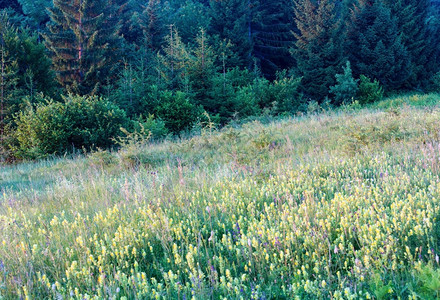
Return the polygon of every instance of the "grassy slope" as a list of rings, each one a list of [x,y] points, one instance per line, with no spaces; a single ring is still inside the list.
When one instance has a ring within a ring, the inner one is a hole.
[[[92,297],[101,298],[199,298],[307,298],[393,298],[414,295],[424,298],[437,297],[440,290],[440,276],[437,253],[440,249],[440,142],[440,110],[435,106],[440,97],[435,95],[415,96],[390,99],[369,109],[331,112],[278,121],[265,125],[257,122],[249,123],[238,129],[228,128],[218,132],[205,132],[200,136],[178,142],[166,142],[141,148],[132,145],[117,153],[97,153],[88,158],[51,160],[2,168],[0,172],[0,297],[14,298],[18,295],[36,299],[64,297],[76,299]]]

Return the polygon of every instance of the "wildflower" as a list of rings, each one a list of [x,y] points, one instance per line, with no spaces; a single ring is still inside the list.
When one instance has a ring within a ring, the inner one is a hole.
[[[213,240],[214,236],[214,231],[211,231],[211,234],[208,240],[210,242]]]
[[[226,269],[225,274],[226,274],[226,278],[231,279],[231,274],[229,269]]]

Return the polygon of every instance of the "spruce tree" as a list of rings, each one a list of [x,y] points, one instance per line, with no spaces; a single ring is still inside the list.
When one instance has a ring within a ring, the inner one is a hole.
[[[143,32],[144,42],[145,46],[152,51],[159,51],[162,47],[164,38],[166,35],[166,31],[164,18],[163,11],[163,5],[161,0],[149,0],[146,6],[142,12],[139,22],[141,28]]]
[[[398,29],[401,34],[401,38],[402,44],[406,47],[411,63],[410,68],[412,73],[408,79],[405,86],[409,88],[425,87],[429,79],[435,72],[438,68],[439,64],[438,49],[438,40],[429,27],[428,20],[430,16],[430,0],[397,0],[393,1],[387,0],[385,2],[390,9],[392,15],[396,17],[396,21]]]
[[[343,58],[341,23],[336,12],[334,0],[323,0],[316,2],[313,0],[295,0],[294,6],[295,19],[297,30],[294,34],[297,40],[294,52],[297,64],[296,69],[297,74],[303,77],[301,84],[301,88],[306,97],[312,100],[321,101],[328,95],[329,89],[335,82],[335,76],[340,69]]]
[[[348,61],[343,69],[344,73],[342,74],[336,74],[336,82],[337,82],[335,86],[330,87],[330,91],[335,97],[335,104],[339,105],[353,100],[356,95],[358,91],[358,81],[353,78],[352,72],[351,65],[349,61]]]
[[[291,0],[275,0],[273,1],[260,1],[258,7],[257,14],[258,18],[254,18],[254,36],[253,34],[254,46],[251,54],[258,60],[261,71],[264,76],[271,79],[275,79],[277,71],[290,68],[293,64],[293,58],[289,50],[294,46],[294,37],[292,34],[292,27],[294,27],[293,12],[293,8],[291,4]]]
[[[140,18],[143,8],[144,1],[140,0],[114,0],[117,8],[117,12],[118,18],[120,24],[120,28],[119,33],[128,44],[140,45],[141,40],[142,36],[142,30],[140,24]]]
[[[10,24],[8,15],[1,11],[0,16],[1,67],[3,72],[1,74],[3,96],[2,94],[3,109],[2,118],[6,120],[11,120],[12,115],[22,108],[24,103],[23,98],[29,95],[28,100],[32,102],[36,93],[43,93],[47,95],[51,95],[55,93],[56,89],[54,85],[54,77],[50,67],[51,63],[45,54],[45,47],[37,42],[37,36],[31,34],[28,30],[18,29]]]
[[[7,48],[6,39],[11,38],[11,34],[15,34],[14,33],[8,22],[7,15],[3,14],[0,14],[0,85],[0,145],[4,138],[5,119],[7,118],[9,109],[12,104],[16,92],[16,87],[18,83],[18,64],[16,60],[12,58]]]
[[[209,28],[211,19],[208,13],[208,7],[196,0],[186,0],[175,8],[174,11],[168,19],[168,24],[174,24],[178,30],[183,42],[187,44],[190,43],[196,43],[195,38],[200,32],[201,28],[205,29]]]
[[[169,25],[169,33],[165,39],[165,44],[161,52],[157,54],[158,62],[158,73],[161,81],[161,85],[173,91],[181,90],[179,91],[189,92],[189,83],[188,70],[190,59],[190,54],[185,44],[183,43],[177,30],[173,25]]]
[[[410,58],[406,49],[402,42],[396,19],[392,15],[390,9],[382,4],[381,0],[368,0],[361,2],[352,10],[346,45],[346,52],[353,65],[353,72],[355,77],[358,77],[362,74],[373,79],[377,79],[387,90],[396,90],[404,87],[411,74],[411,69]]]
[[[212,89],[212,80],[216,73],[215,63],[216,57],[213,47],[211,46],[209,38],[204,29],[201,29],[196,39],[196,47],[191,52],[191,58],[188,71],[191,85],[191,91],[193,92],[196,103],[205,106],[209,106],[210,99],[209,94],[209,90]]]
[[[49,27],[50,33],[45,36],[46,44],[52,55],[53,64],[59,82],[70,92],[82,95],[98,93],[102,85],[111,76],[116,64],[119,55],[120,43],[120,37],[118,36],[117,7],[112,0],[54,0],[54,8],[49,10],[52,23]]]
[[[236,55],[228,58],[227,63],[228,67],[232,67],[237,66],[242,67],[251,68],[253,64],[253,60],[251,55],[253,50],[253,21],[255,10],[255,0],[209,0],[209,9],[208,11],[211,18],[211,25],[209,29],[209,34],[213,36],[217,37],[218,42],[225,41],[230,42],[232,46],[230,50]]]
[[[142,115],[147,116],[154,111],[154,106],[157,105],[154,95],[158,88],[154,71],[155,65],[153,65],[154,60],[150,53],[148,56],[142,55],[149,50],[141,49],[136,53],[136,57],[134,60],[124,62],[124,67],[120,70],[119,78],[116,82],[115,89],[108,97],[126,111],[128,116],[131,117]]]
[[[39,32],[43,30],[45,26],[45,24],[49,21],[49,17],[47,8],[51,8],[53,4],[52,0],[17,0],[21,5],[24,14],[30,18],[30,22],[33,28],[37,29]]]

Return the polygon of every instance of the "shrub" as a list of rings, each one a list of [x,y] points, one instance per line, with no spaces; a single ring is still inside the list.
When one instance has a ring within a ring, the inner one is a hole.
[[[255,80],[253,84],[241,88],[236,92],[233,103],[233,106],[235,110],[235,116],[237,116],[241,119],[251,116],[259,115],[260,111],[260,107],[261,103],[267,101],[265,98],[267,94],[267,86],[264,79],[262,80]]]
[[[299,91],[299,87],[301,82],[302,77],[297,77],[289,76],[285,70],[277,73],[277,79],[273,83],[271,87],[273,97],[276,104],[276,108],[275,111],[277,114],[286,112],[293,113],[299,111],[304,104],[302,96]]]
[[[212,86],[210,91],[208,91],[208,97],[204,100],[202,104],[205,110],[212,116],[218,115],[219,123],[223,125],[227,123],[238,114],[240,117],[249,115],[249,113],[253,115],[253,112],[249,112],[249,103],[255,103],[254,99],[250,99],[251,95],[247,92],[244,92],[238,95],[240,89],[248,85],[253,80],[254,76],[247,70],[241,70],[237,68],[233,69],[221,74],[216,74],[212,79]]]
[[[289,76],[288,76],[285,71],[277,73],[277,79],[272,83],[264,78],[256,78],[251,85],[240,88],[236,95],[235,105],[241,117],[256,115],[260,114],[262,110],[269,109],[271,114],[278,115],[284,113],[293,113],[298,110],[302,104],[302,98],[298,90],[301,79]]]
[[[159,105],[156,109],[157,116],[163,120],[167,129],[171,132],[177,134],[193,125],[202,114],[203,113],[203,109],[193,104],[185,93],[179,91],[174,93],[170,91],[165,91],[160,94],[160,100]]]
[[[40,158],[52,153],[60,153],[68,147],[68,134],[66,131],[68,122],[65,115],[65,108],[62,103],[47,102],[49,103],[38,105],[36,108],[30,107],[26,110],[20,112],[15,119],[17,126],[14,136],[18,144],[10,147],[15,157],[22,159],[31,159]]]
[[[307,109],[307,113],[310,114],[310,115],[319,113],[320,109],[319,103],[317,101],[311,100],[313,101],[308,102]]]
[[[149,113],[148,117],[141,116],[136,120],[133,123],[134,131],[141,131],[142,129],[151,133],[151,138],[156,139],[158,139],[166,136],[169,132],[164,121],[161,119],[155,118],[155,116]]]
[[[360,76],[360,81],[358,95],[358,99],[360,104],[365,105],[363,104],[368,104],[382,100],[383,96],[383,89],[380,85],[380,83],[376,80],[372,81],[367,77],[363,75]]]
[[[79,148],[84,148],[89,149],[93,147],[108,148],[114,144],[112,138],[120,134],[120,130],[121,126],[126,126],[129,120],[126,116],[125,112],[114,104],[102,98],[90,97],[91,98],[75,96],[75,97],[69,96],[66,100],[65,106],[66,112],[66,116],[70,124],[67,125],[72,129],[68,139],[69,145]]]
[[[353,100],[356,95],[358,91],[358,80],[353,79],[350,63],[351,62],[347,61],[346,65],[343,69],[344,73],[336,75],[336,82],[337,82],[335,86],[330,87],[330,93],[335,95],[334,101],[336,105],[344,104]]]
[[[113,104],[104,99],[95,97],[83,97],[70,95],[64,98],[64,103],[58,103],[50,100],[44,104],[40,104],[35,107],[30,107],[20,113],[16,118],[17,129],[15,133],[15,137],[17,141],[17,145],[13,147],[14,155],[19,158],[31,159],[38,158],[51,154],[57,154],[70,151],[75,148],[83,148],[89,150],[93,148],[107,148],[113,145],[112,138],[120,134],[120,127],[126,125],[128,121],[125,112]]]

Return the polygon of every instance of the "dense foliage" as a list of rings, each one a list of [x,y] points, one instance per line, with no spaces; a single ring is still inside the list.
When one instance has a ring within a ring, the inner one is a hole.
[[[64,98],[64,102],[54,102],[49,100],[48,102],[39,104],[35,107],[29,107],[19,113],[16,117],[15,121],[17,129],[14,133],[18,146],[11,146],[15,153],[20,158],[35,158],[43,156],[46,154],[62,154],[70,149],[109,148],[114,142],[112,138],[118,135],[121,127],[127,127],[129,121],[124,111],[114,104],[102,98],[73,96],[69,96]]]
[[[207,116],[217,124],[223,126],[231,121],[268,113],[274,115],[296,113],[307,108],[307,103],[341,105],[356,101],[364,104],[373,102],[387,94],[404,91],[432,91],[438,89],[438,76],[440,69],[440,10],[433,0],[349,0],[343,1],[321,0],[247,0],[98,0],[19,0],[15,1],[0,1],[1,79],[1,152],[20,157],[5,142],[18,127],[14,115],[38,104],[40,99],[52,98],[56,102],[62,102],[62,95],[100,96],[120,107],[132,121],[142,116],[154,116],[165,125],[169,134],[179,134],[197,127]],[[124,133],[115,131],[116,137]]]

